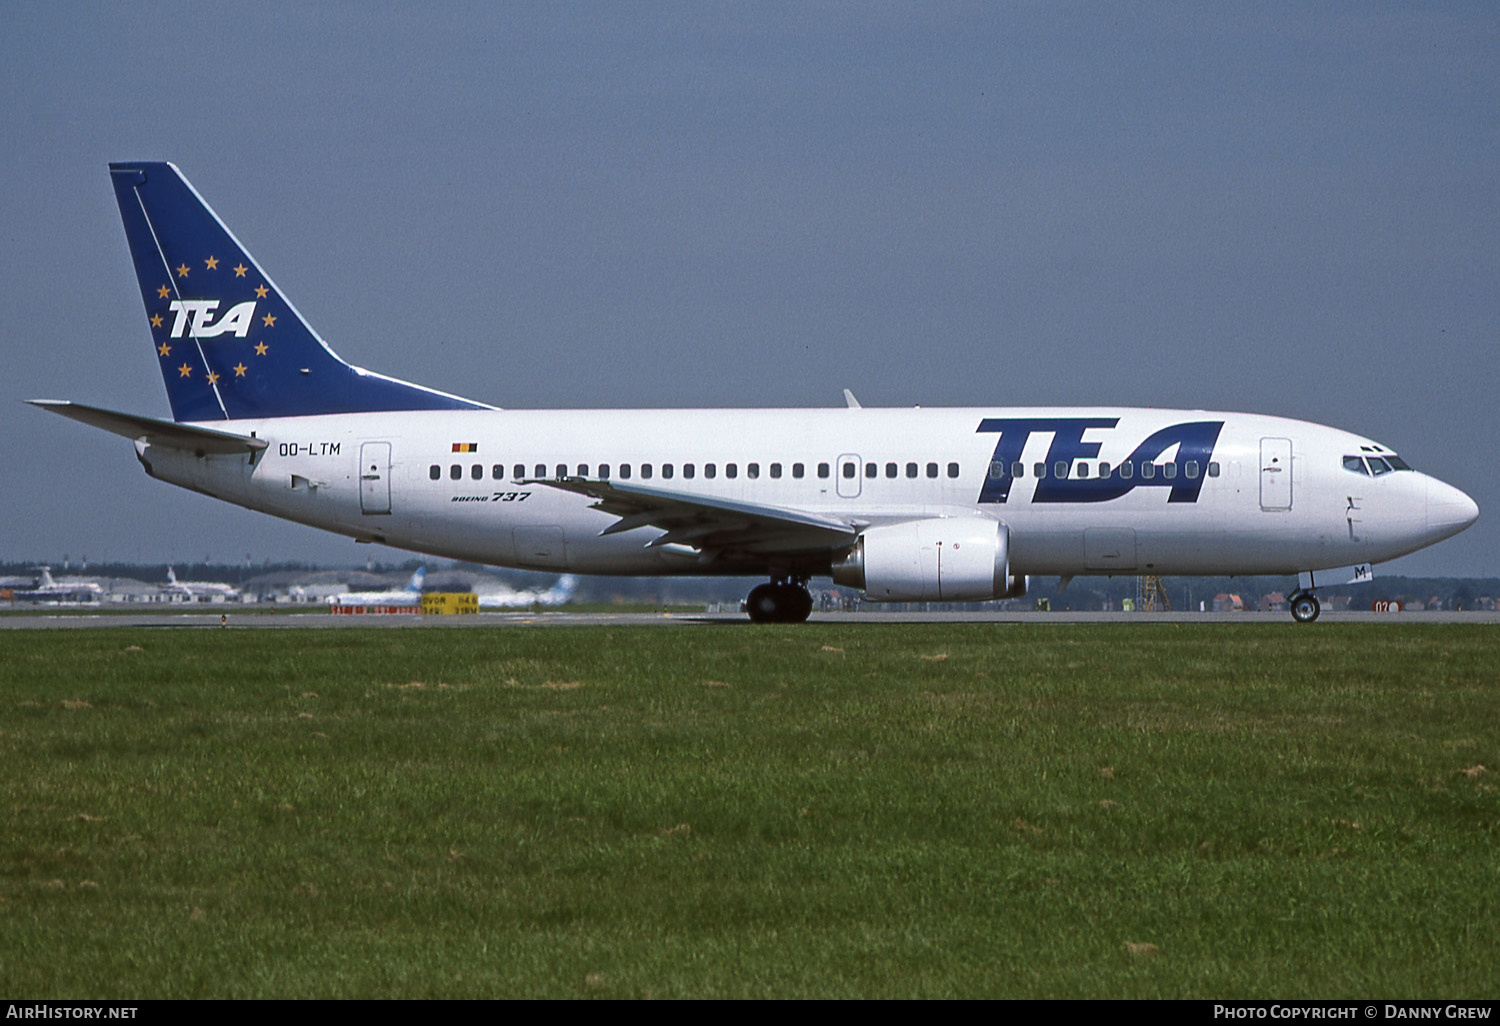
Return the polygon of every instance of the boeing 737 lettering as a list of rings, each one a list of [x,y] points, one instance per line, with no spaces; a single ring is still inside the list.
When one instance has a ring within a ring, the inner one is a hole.
[[[178,170],[168,162],[113,163],[109,168],[172,411],[171,421],[56,400],[34,400],[35,405],[129,438],[148,475],[236,504],[355,538],[444,557],[528,570],[623,575],[739,575],[764,577],[746,599],[752,621],[795,622],[812,611],[807,582],[825,576],[876,601],[981,601],[1020,595],[1035,575],[1298,575],[1289,607],[1299,622],[1318,617],[1317,585],[1345,582],[1324,572],[1389,560],[1452,536],[1473,523],[1479,510],[1464,492],[1413,469],[1389,447],[1349,432],[1287,418],[1206,411],[1112,408],[874,409],[853,401],[834,409],[529,411],[503,409],[353,367],[335,355]]]

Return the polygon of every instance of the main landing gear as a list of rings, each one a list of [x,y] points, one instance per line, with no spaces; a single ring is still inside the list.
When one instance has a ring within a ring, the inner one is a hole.
[[[1309,623],[1317,619],[1321,610],[1320,602],[1313,593],[1308,591],[1297,591],[1290,596],[1288,602],[1292,616],[1298,623]]]
[[[806,578],[799,580],[781,580],[759,585],[751,590],[744,603],[744,608],[753,623],[798,623],[806,621],[813,608],[813,599],[806,587]]]

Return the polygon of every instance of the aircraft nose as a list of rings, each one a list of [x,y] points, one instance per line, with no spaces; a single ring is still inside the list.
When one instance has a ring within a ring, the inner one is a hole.
[[[1438,480],[1429,478],[1427,484],[1427,528],[1435,541],[1458,533],[1474,523],[1478,518],[1479,510],[1473,499],[1461,490]]]

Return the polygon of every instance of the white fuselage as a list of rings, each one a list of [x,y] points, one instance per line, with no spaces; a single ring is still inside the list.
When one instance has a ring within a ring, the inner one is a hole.
[[[932,409],[848,409],[385,412],[216,422],[204,426],[265,439],[270,445],[257,455],[204,455],[137,442],[140,457],[154,476],[250,508],[361,539],[436,555],[508,567],[601,574],[760,573],[773,564],[719,564],[685,544],[648,545],[663,533],[649,526],[602,535],[619,518],[594,508],[593,498],[548,486],[538,478],[605,478],[691,496],[822,515],[864,528],[927,518],[985,515],[1009,527],[1011,571],[1017,575],[1290,573],[1389,560],[1456,533],[1474,520],[1478,510],[1463,492],[1419,472],[1403,470],[1375,475],[1347,470],[1343,458],[1391,451],[1349,432],[1290,419],[1232,413],[1122,408]],[[1203,459],[1193,461],[1193,496],[1187,499],[1143,467],[1165,475],[1176,445],[1132,461],[1143,441],[1184,424],[1221,423]],[[997,440],[1008,430],[1012,449],[999,472],[1011,476],[1002,501],[979,501],[997,462]]]

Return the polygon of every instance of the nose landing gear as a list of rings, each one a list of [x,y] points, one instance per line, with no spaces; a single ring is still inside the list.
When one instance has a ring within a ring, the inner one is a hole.
[[[1317,619],[1321,610],[1320,602],[1312,592],[1304,591],[1297,591],[1289,599],[1289,608],[1294,620],[1300,623],[1309,623]]]
[[[744,603],[744,608],[753,623],[798,623],[806,621],[812,611],[813,600],[805,585],[806,579],[795,581],[781,580],[759,585],[751,590]]]

